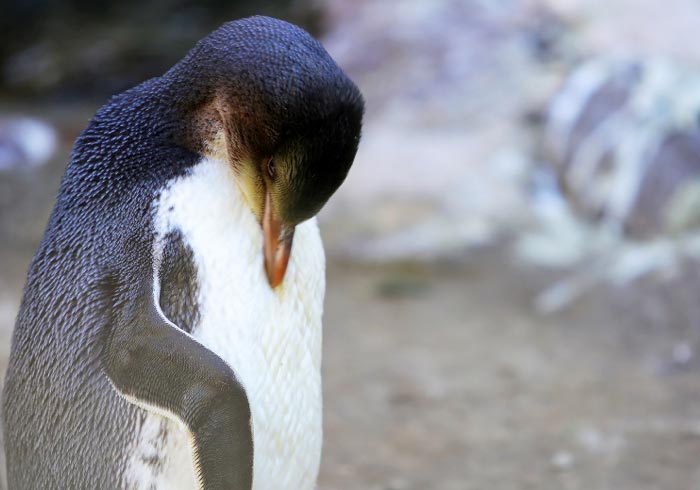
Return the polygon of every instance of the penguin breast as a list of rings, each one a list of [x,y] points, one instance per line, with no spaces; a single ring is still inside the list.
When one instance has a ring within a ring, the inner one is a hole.
[[[297,225],[289,266],[283,284],[274,290],[270,287],[264,272],[262,229],[239,190],[231,166],[222,161],[205,157],[188,175],[175,179],[162,190],[154,212],[156,238],[154,247],[155,263],[159,263],[162,252],[162,237],[177,231],[191,251],[196,272],[198,316],[190,334],[226,361],[246,390],[251,410],[254,442],[254,490],[314,489],[320,462],[322,437],[321,360],[321,320],[325,281],[325,260],[319,232],[315,219]],[[169,439],[163,450],[163,473],[181,471],[181,462],[189,458],[186,434],[173,426],[168,429]],[[160,479],[184,481],[180,476],[170,478],[161,474]]]

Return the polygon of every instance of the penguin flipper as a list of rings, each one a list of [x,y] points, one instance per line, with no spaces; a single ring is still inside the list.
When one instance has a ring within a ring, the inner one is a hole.
[[[214,353],[165,319],[147,293],[115,317],[103,351],[103,369],[115,388],[124,398],[146,409],[173,417],[186,426],[192,436],[195,470],[202,490],[250,490],[252,486],[253,448],[250,409],[245,391],[228,365]]]

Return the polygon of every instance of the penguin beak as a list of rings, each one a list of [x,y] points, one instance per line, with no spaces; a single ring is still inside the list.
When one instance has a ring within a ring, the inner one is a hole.
[[[276,217],[277,213],[273,205],[270,193],[266,191],[265,205],[262,222],[264,238],[264,257],[266,274],[271,287],[275,288],[281,284],[285,275],[290,255],[294,233],[294,226],[285,223]]]

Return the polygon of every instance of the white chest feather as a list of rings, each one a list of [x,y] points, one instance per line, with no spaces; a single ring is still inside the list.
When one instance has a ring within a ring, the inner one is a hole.
[[[321,323],[323,296],[325,286],[323,249],[315,220],[310,220],[297,226],[289,265],[283,284],[273,292],[264,274],[261,227],[244,201],[235,183],[233,172],[226,163],[205,158],[188,176],[173,181],[161,195],[157,212],[157,235],[162,238],[169,231],[178,229],[191,249],[198,272],[200,322],[191,334],[228,363],[246,389],[252,414],[254,442],[254,490],[309,490],[314,487],[319,467],[322,437],[321,362]],[[194,477],[187,435],[174,424],[154,414],[147,417],[129,474],[134,474],[132,487],[194,488]],[[142,466],[143,454],[155,453],[164,454],[160,470],[149,471]],[[165,423],[169,429],[165,447],[158,447],[156,435]],[[163,249],[156,239],[156,260]]]

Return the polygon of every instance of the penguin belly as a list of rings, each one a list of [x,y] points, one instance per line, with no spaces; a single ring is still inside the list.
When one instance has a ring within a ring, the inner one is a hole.
[[[288,270],[283,284],[272,291],[264,273],[262,229],[236,185],[230,164],[206,157],[185,176],[173,180],[162,190],[154,210],[155,234],[154,256],[157,269],[162,261],[165,237],[174,232],[179,234],[191,253],[196,274],[198,318],[192,328],[191,335],[227,362],[245,389],[251,410],[254,446],[253,490],[310,490],[314,488],[320,464],[322,437],[321,358],[321,321],[325,283],[325,258],[315,218],[297,226]],[[181,424],[163,414],[144,412],[126,475],[128,488],[196,489],[189,435]],[[161,274],[155,270],[156,288],[163,287]]]

